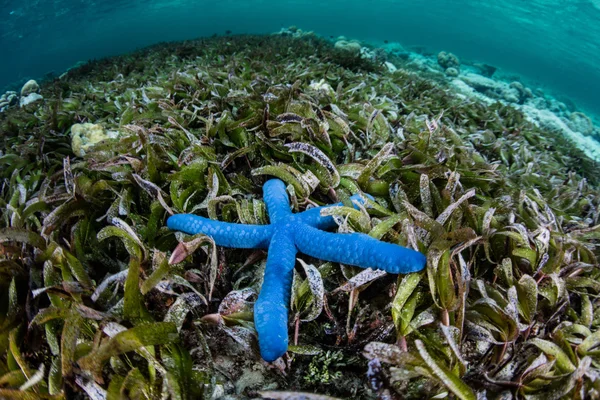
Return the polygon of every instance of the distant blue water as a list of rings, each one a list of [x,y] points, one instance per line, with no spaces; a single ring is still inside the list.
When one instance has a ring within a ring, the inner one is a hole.
[[[127,52],[157,42],[196,38],[230,30],[234,33],[270,33],[291,25],[326,36],[333,35],[372,41],[397,41],[406,46],[425,46],[433,51],[448,50],[462,58],[485,62],[524,76],[527,80],[568,96],[581,107],[600,116],[600,0],[486,0],[336,1],[277,1],[131,0],[0,0],[0,88],[20,84],[30,77],[39,78],[50,71],[58,74],[79,61]]]

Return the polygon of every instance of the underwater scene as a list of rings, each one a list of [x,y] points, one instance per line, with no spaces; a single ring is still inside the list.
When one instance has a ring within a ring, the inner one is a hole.
[[[324,400],[347,399],[600,399],[600,0],[414,1],[249,1],[133,0],[79,1],[0,1],[0,384],[0,399],[285,399]]]

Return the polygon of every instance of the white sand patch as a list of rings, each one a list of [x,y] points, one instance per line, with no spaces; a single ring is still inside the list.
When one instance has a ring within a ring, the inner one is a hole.
[[[506,82],[484,77],[474,73],[467,73],[460,77],[451,81],[450,85],[455,89],[458,94],[479,100],[487,104],[491,104],[497,101],[510,105],[522,111],[528,120],[537,126],[544,129],[562,134],[569,139],[590,158],[600,162],[600,142],[592,137],[574,130],[569,125],[567,119],[561,117],[561,115],[565,116],[565,110],[560,110],[557,106],[555,110],[550,110],[546,108],[548,102],[540,98],[531,98],[525,104],[521,104],[511,101],[506,101],[511,89],[510,85]]]
[[[589,157],[600,162],[600,142],[590,137],[574,131],[570,129],[568,125],[558,116],[549,110],[536,108],[530,105],[525,105],[521,106],[515,106],[522,111],[531,122],[542,128],[554,131],[558,131],[574,142],[575,145],[582,150]]]
[[[457,78],[458,79],[454,79],[450,82],[450,86],[457,92],[455,93],[462,96],[460,97],[464,97],[477,99],[487,104],[491,104],[497,101],[492,99],[477,91],[473,87],[469,86],[466,82],[462,80]]]
[[[412,68],[423,71],[436,74],[443,76],[443,72],[440,68],[437,63],[437,59],[433,59],[417,53],[410,53],[410,61],[408,65]]]
[[[590,158],[600,162],[600,142],[589,135],[584,134],[574,130],[568,125],[568,120],[560,117],[567,115],[568,111],[555,107],[556,111],[544,108],[549,103],[541,98],[530,98],[524,105],[506,101],[506,94],[511,89],[508,83],[484,77],[474,73],[467,73],[462,76],[451,81],[450,85],[459,96],[479,100],[489,105],[497,101],[510,105],[522,111],[528,120],[541,128],[562,134],[569,139]],[[556,103],[550,100],[550,104]]]

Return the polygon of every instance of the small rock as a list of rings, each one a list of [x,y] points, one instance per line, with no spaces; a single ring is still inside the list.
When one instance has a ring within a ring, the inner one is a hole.
[[[459,73],[459,72],[456,68],[450,67],[451,68],[447,68],[445,71],[446,76],[451,77],[458,77]]]
[[[557,114],[562,114],[565,110],[566,112],[566,105],[552,98],[551,98],[546,102],[548,103],[548,107],[547,108],[551,111]]]
[[[5,111],[9,108],[13,106],[15,106],[19,103],[19,99],[17,93],[17,92],[12,91],[8,91],[6,92],[0,96],[0,112],[4,112]]]
[[[75,124],[71,127],[72,149],[75,155],[82,157],[85,156],[87,150],[92,146],[104,140],[118,137],[118,133],[113,131],[106,132],[103,126],[98,124],[86,123],[81,124]]]
[[[516,89],[512,88],[505,91],[504,91],[503,95],[503,99],[508,102],[511,103],[519,103],[519,93]]]
[[[562,102],[552,98],[551,98],[547,100],[548,106],[547,108],[556,114],[567,119],[567,121],[570,117],[571,112],[568,108],[566,104]]]
[[[27,97],[29,94],[34,93],[39,93],[40,89],[39,85],[38,84],[35,80],[29,80],[29,81],[25,83],[21,90],[21,97]]]
[[[335,43],[335,48],[350,52],[354,54],[359,55],[361,51],[361,44],[355,41],[350,41],[340,40]]]
[[[474,74],[466,74],[460,78],[466,83],[474,89],[479,92],[484,93],[489,92],[487,91],[495,92],[499,90],[499,83],[492,79],[484,77],[480,75]]]
[[[375,52],[370,49],[366,47],[361,47],[359,54],[360,54],[361,58],[369,59],[372,60],[376,60],[377,57]]]
[[[397,72],[397,67],[392,63],[388,61],[386,61],[385,64],[386,67],[389,72],[394,73],[396,70]]]
[[[437,60],[439,65],[445,70],[449,68],[455,68],[458,70],[460,67],[460,62],[458,58],[453,54],[442,51],[442,52],[438,53]]]
[[[585,135],[591,135],[594,130],[594,126],[591,120],[588,116],[583,113],[579,112],[572,112],[569,117],[568,126],[574,131],[579,132]]]
[[[522,105],[525,101],[534,97],[532,92],[531,89],[527,88],[521,83],[517,81],[513,81],[515,82],[510,83],[509,87],[517,93],[518,97],[518,103]]]
[[[43,100],[43,98],[40,94],[33,92],[34,93],[29,93],[27,96],[21,97],[20,102],[20,107],[25,107],[38,101]]]
[[[323,95],[328,96],[335,96],[335,90],[331,87],[332,86],[323,79],[319,80],[321,81],[311,81],[310,88],[318,92]]]
[[[511,82],[509,86],[514,89],[515,89],[520,92],[524,91],[524,87],[521,82],[515,81],[513,82]]]
[[[568,111],[568,107],[562,102],[558,102],[558,107],[561,112],[566,112]]]
[[[19,101],[18,96],[16,92],[7,92],[8,94],[6,99],[8,100],[9,104],[9,106],[15,106],[17,105]]]

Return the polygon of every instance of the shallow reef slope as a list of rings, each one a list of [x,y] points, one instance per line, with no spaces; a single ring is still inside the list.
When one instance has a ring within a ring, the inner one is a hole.
[[[449,87],[400,69],[391,74],[385,67],[343,51],[315,37],[241,36],[158,45],[127,56],[90,62],[41,87],[42,102],[31,108],[13,108],[0,115],[0,395],[4,398],[243,398],[298,398],[292,392],[309,392],[341,398],[424,398],[450,393],[459,398],[592,398],[598,396],[600,325],[598,251],[600,204],[598,166],[562,138],[534,127],[516,109],[500,104],[486,105],[454,95]],[[272,176],[285,181],[295,211],[339,201],[348,205],[331,210],[341,232],[360,232],[424,252],[428,260],[425,272],[398,276],[297,256],[290,310],[288,355],[268,365],[259,357],[251,309],[261,286],[265,252],[215,247],[210,237],[177,235],[164,226],[170,213],[195,213],[220,221],[268,224],[260,188]],[[95,124],[115,135],[74,156],[69,129],[77,123]],[[367,208],[354,209],[347,199],[356,192],[374,196]]]

